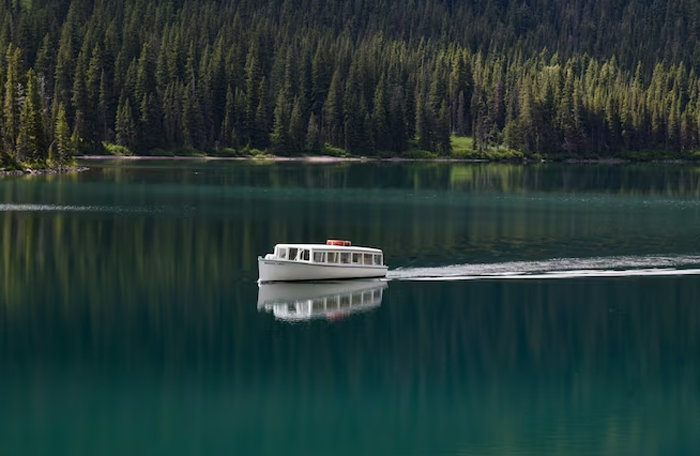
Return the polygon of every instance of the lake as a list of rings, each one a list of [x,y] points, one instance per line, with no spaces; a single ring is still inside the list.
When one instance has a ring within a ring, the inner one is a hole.
[[[342,163],[108,160],[87,162],[90,170],[79,174],[0,177],[0,440],[3,454],[41,455],[210,454],[363,455],[371,454],[472,455],[692,455],[700,448],[700,168],[690,165],[539,165],[357,162]],[[354,244],[381,247],[390,270],[387,281],[259,288],[256,259],[279,242],[322,242],[328,238],[351,239]]]

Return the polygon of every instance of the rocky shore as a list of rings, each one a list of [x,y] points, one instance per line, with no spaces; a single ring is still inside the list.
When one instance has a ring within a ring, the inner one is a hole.
[[[67,167],[65,168],[35,169],[11,170],[0,169],[0,176],[32,175],[47,174],[59,174],[75,172],[81,172],[90,169],[86,167]]]

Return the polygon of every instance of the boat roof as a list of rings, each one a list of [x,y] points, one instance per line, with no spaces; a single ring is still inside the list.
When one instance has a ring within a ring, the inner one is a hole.
[[[355,252],[376,253],[381,254],[383,250],[375,248],[358,246],[344,246],[324,244],[276,244],[274,248],[281,247],[292,247],[301,249],[322,250],[340,251]]]

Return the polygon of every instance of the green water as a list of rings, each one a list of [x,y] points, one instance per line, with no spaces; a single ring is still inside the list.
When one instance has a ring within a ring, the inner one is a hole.
[[[700,170],[690,166],[533,166],[429,163],[253,164],[242,162],[150,161],[146,162],[90,162],[91,171],[73,175],[0,178],[0,453],[4,455],[245,454],[328,455],[404,454],[537,455],[697,455],[700,448]],[[383,247],[391,280],[350,289],[346,286],[258,289],[256,257],[269,252],[275,242],[322,242],[327,238],[348,238],[357,244]],[[346,304],[306,314],[304,304],[318,299]]]

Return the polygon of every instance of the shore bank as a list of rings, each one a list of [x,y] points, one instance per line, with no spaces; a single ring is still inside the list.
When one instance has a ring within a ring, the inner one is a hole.
[[[282,157],[278,156],[251,156],[247,157],[243,156],[228,157],[214,156],[160,156],[138,155],[121,156],[115,155],[91,155],[89,156],[77,156],[76,159],[89,161],[94,160],[153,160],[182,161],[191,160],[214,161],[233,161],[288,162],[326,163],[355,162],[434,162],[487,163],[491,161],[487,159],[468,159],[444,157],[445,158],[418,158],[396,157],[368,157],[364,156],[356,157],[312,156]],[[529,160],[520,160],[516,163],[535,163],[535,161]]]
[[[8,176],[31,175],[54,174],[62,174],[76,172],[81,172],[90,169],[86,167],[71,167],[69,168],[45,169],[35,169],[13,170],[0,170],[0,176]]]
[[[633,164],[687,164],[698,163],[698,160],[686,159],[672,159],[638,160],[615,157],[593,158],[542,159],[494,160],[479,158],[459,158],[451,157],[429,158],[389,157],[370,157],[302,156],[289,157],[271,156],[234,156],[228,157],[200,155],[202,156],[168,155],[88,155],[75,157],[75,159],[88,161],[125,160],[139,161],[144,160],[161,161],[247,161],[270,162],[296,162],[319,163],[364,162],[414,162],[457,163],[500,163],[523,164],[555,163],[566,164],[599,164],[610,165]]]

